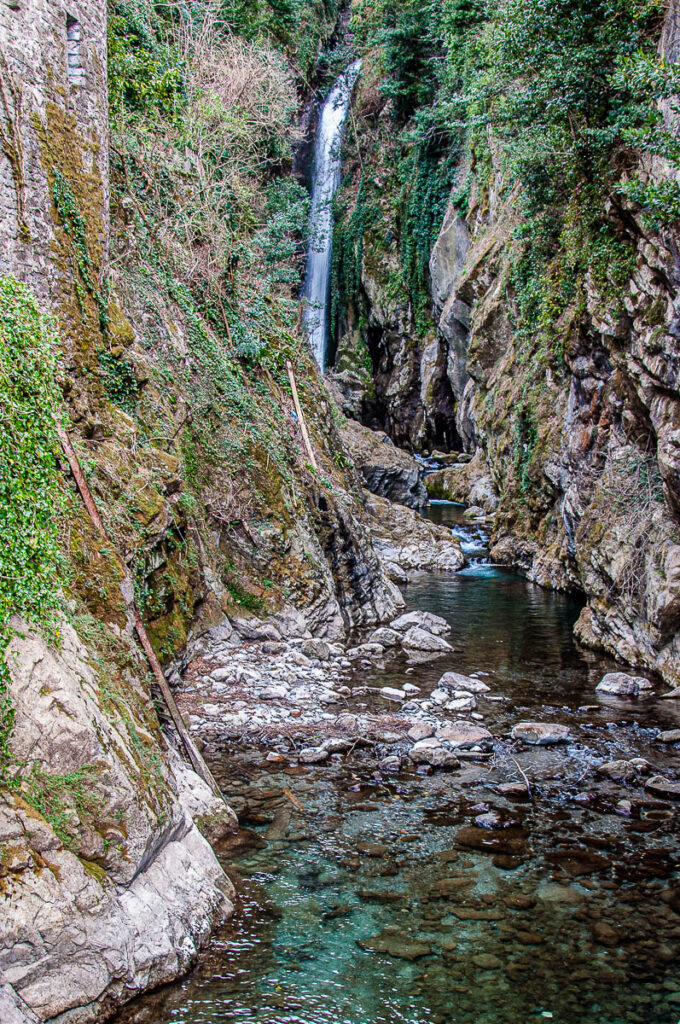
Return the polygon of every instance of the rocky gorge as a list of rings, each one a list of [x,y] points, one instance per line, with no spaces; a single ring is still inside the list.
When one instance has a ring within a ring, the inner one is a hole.
[[[15,1024],[277,1023],[498,1024],[553,1018],[567,1024],[675,1024],[680,1003],[678,538],[677,476],[675,118],[676,5],[568,3],[396,3],[152,3],[147,0],[0,1],[0,847],[0,1020]],[[538,61],[536,51],[568,25],[574,36]],[[541,132],[561,141],[553,168]],[[310,291],[304,267],[324,270]]]

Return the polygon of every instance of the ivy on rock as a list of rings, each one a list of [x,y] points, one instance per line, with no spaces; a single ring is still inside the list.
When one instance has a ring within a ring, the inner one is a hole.
[[[32,293],[12,277],[0,278],[0,782],[8,782],[10,759],[9,744],[13,715],[8,693],[9,671],[5,658],[12,635],[10,620],[14,614],[35,625],[52,623],[65,573],[65,563],[60,541],[64,498],[59,477],[59,445],[54,418],[61,416],[62,398],[57,381],[57,339],[52,321],[42,314]]]

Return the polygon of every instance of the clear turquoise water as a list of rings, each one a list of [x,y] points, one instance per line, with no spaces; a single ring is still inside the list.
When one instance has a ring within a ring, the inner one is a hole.
[[[614,783],[593,784],[593,766],[604,758],[642,754],[664,771],[680,770],[679,752],[651,746],[652,728],[679,726],[674,702],[597,699],[593,688],[610,662],[575,646],[570,632],[580,605],[569,597],[540,590],[511,573],[482,567],[479,575],[419,575],[408,588],[409,604],[444,614],[452,624],[453,642],[463,650],[407,676],[427,691],[444,670],[485,671],[492,690],[506,698],[485,712],[485,723],[500,737],[521,717],[554,718],[571,724],[576,740],[565,747],[519,751],[502,744],[491,762],[470,763],[452,774],[425,775],[412,770],[393,776],[376,768],[380,752],[368,750],[314,769],[264,766],[264,750],[211,751],[212,765],[245,826],[237,847],[222,853],[242,897],[236,917],[214,940],[191,977],[138,1001],[120,1017],[121,1024],[369,1024],[513,1024],[551,1020],[565,1024],[677,1024],[680,1019],[680,855],[675,808],[649,800],[626,818],[615,812],[616,802],[627,793]],[[495,791],[494,783],[519,779],[518,762],[534,781],[534,802],[512,802]],[[397,660],[368,682],[405,681],[406,664]],[[493,809],[504,828],[476,828],[475,819]],[[361,843],[381,844],[378,857],[362,851]],[[587,805],[573,799],[588,787],[594,795]],[[300,813],[282,790],[291,791],[305,810]],[[425,952],[415,960],[403,959],[403,953]]]

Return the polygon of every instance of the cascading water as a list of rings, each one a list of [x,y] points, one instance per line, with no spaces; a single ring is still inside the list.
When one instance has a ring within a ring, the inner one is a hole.
[[[328,329],[328,315],[332,245],[332,199],[339,185],[341,168],[341,143],[354,85],[362,63],[357,60],[337,79],[321,110],[315,145],[306,275],[303,290],[303,325],[313,353],[322,372],[326,369]]]

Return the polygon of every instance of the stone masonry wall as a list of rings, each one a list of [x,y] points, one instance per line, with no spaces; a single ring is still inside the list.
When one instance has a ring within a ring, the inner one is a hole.
[[[0,0],[0,169],[0,274],[12,274],[30,286],[41,303],[54,307],[57,301],[59,268],[48,173],[50,168],[40,133],[50,130],[50,115],[56,116],[73,139],[74,149],[80,149],[83,169],[92,187],[92,202],[97,205],[99,243],[104,254],[107,246],[109,193],[108,178],[108,127],[106,53],[106,0]]]

